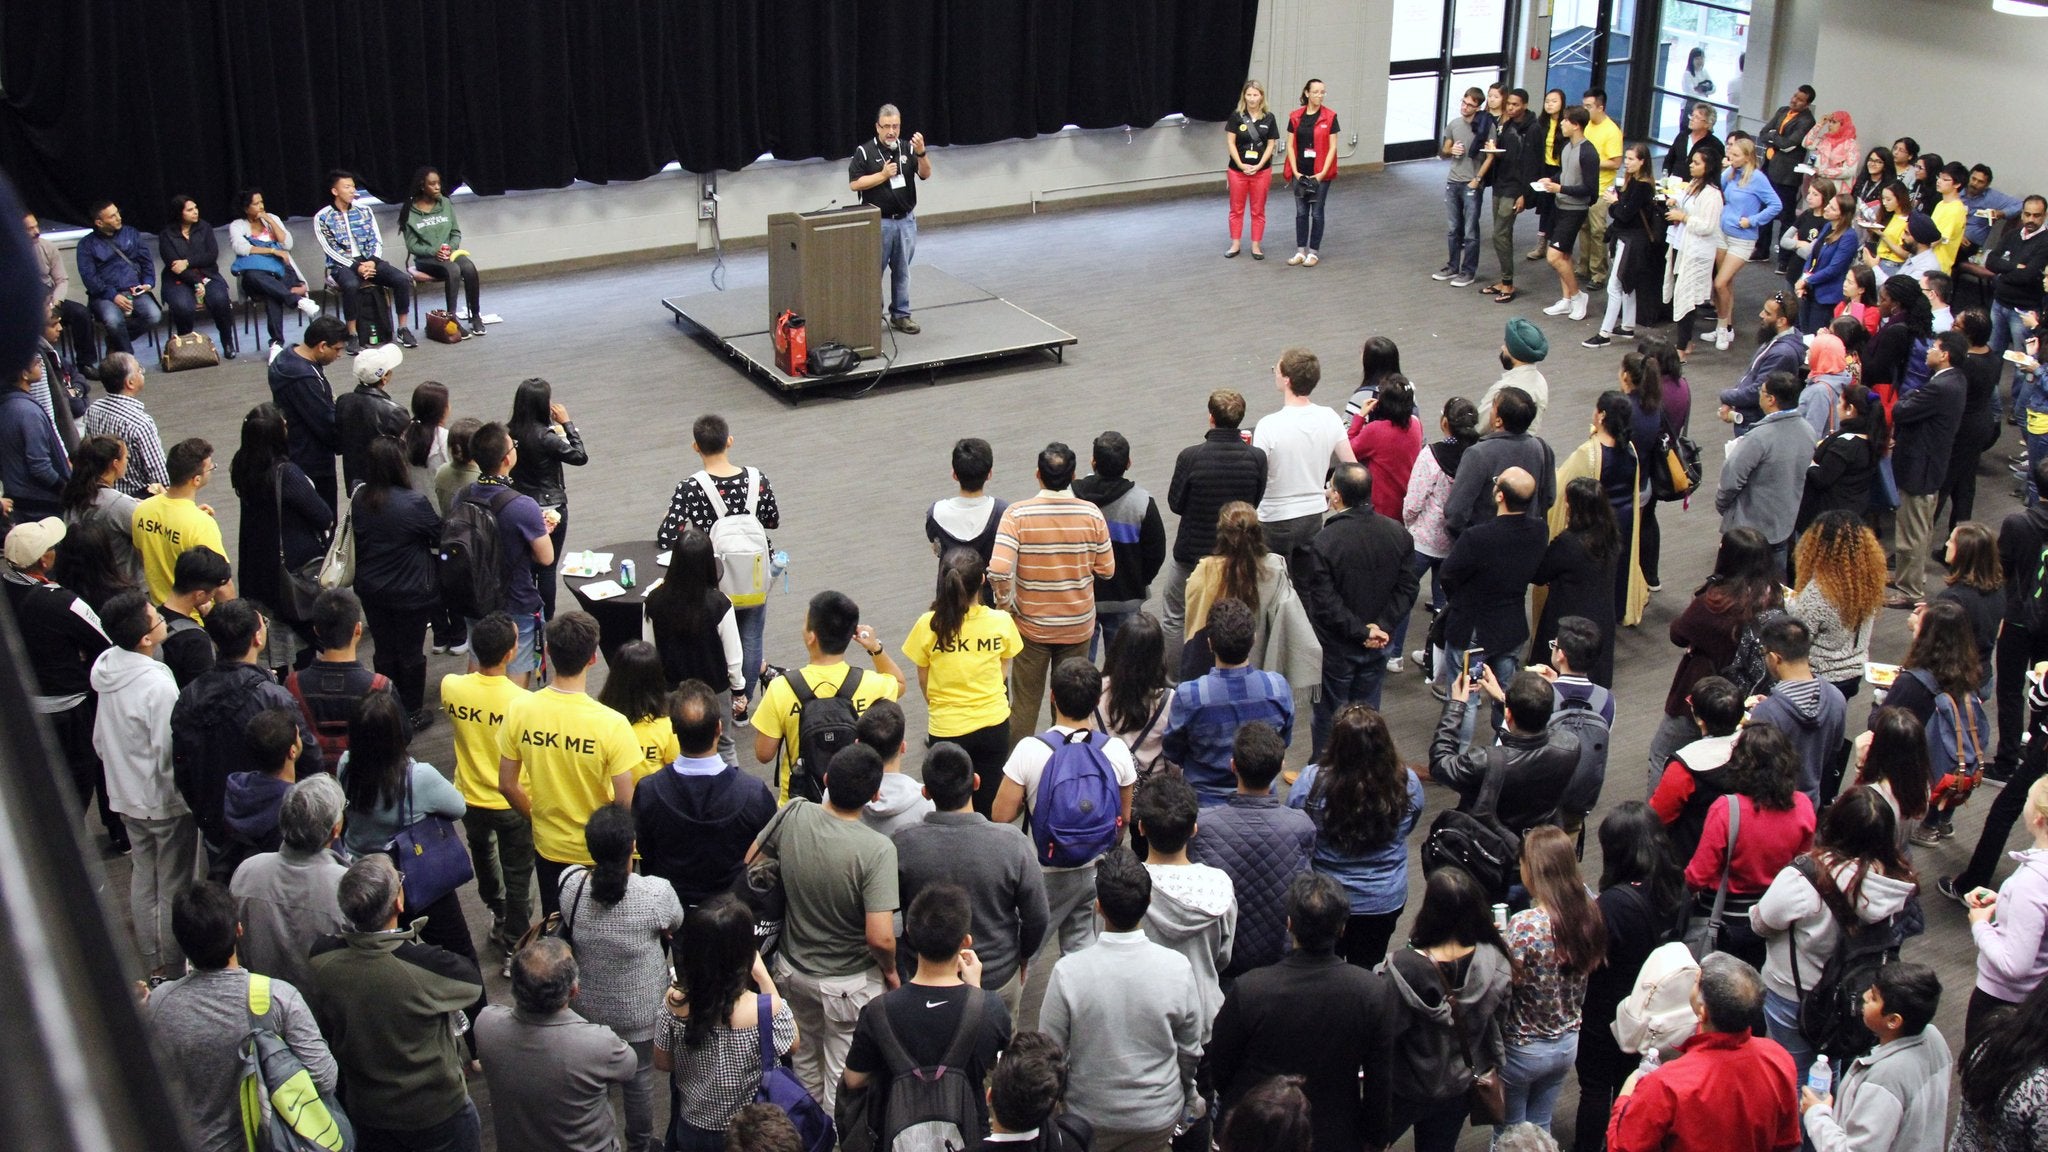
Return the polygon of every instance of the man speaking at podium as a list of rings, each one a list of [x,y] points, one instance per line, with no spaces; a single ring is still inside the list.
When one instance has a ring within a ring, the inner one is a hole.
[[[901,140],[901,115],[894,105],[884,104],[878,112],[874,138],[858,147],[849,165],[850,189],[859,194],[862,203],[876,207],[881,214],[883,268],[891,278],[891,295],[887,317],[892,327],[906,334],[917,334],[921,329],[911,316],[909,300],[909,276],[916,240],[916,180],[930,180],[932,171],[921,132],[913,134],[907,142]]]

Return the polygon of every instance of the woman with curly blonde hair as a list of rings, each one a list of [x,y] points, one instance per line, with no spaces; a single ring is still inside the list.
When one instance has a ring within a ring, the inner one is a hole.
[[[1883,609],[1886,562],[1884,550],[1874,533],[1853,513],[1837,510],[1822,514],[1801,538],[1794,558],[1799,580],[1785,607],[1808,625],[1812,633],[1811,663],[1815,677],[1834,683],[1846,699],[1856,695],[1867,666],[1869,644],[1876,619]]]

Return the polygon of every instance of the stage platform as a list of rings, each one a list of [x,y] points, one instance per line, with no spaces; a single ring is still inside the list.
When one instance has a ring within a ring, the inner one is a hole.
[[[912,275],[914,314],[922,330],[917,336],[883,330],[884,356],[867,358],[849,373],[826,378],[790,377],[775,367],[766,286],[663,299],[677,324],[692,331],[785,394],[795,395],[872,382],[877,376],[920,373],[931,383],[943,367],[1044,352],[1063,362],[1064,347],[1077,343],[1076,337],[996,295],[929,265],[914,265]]]

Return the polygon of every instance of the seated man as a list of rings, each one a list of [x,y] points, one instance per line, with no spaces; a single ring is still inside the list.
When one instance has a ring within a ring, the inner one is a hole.
[[[1226,597],[1215,602],[1210,611],[1206,627],[1217,667],[1196,680],[1178,684],[1170,703],[1163,747],[1167,759],[1181,765],[1184,778],[1195,790],[1203,807],[1226,805],[1238,787],[1231,768],[1233,743],[1240,726],[1256,719],[1274,726],[1284,744],[1291,742],[1293,693],[1284,676],[1250,666],[1254,636],[1253,611],[1241,601]]]
[[[112,201],[100,201],[90,211],[93,232],[80,240],[75,254],[87,293],[89,309],[105,330],[109,352],[131,352],[133,339],[151,330],[163,314],[153,293],[156,283],[154,264],[141,232],[124,225],[119,208]]]
[[[1552,686],[1541,674],[1529,669],[1516,674],[1504,692],[1489,666],[1483,666],[1477,687],[1505,709],[1507,727],[1499,745],[1489,748],[1476,743],[1461,748],[1460,731],[1474,684],[1463,675],[1454,681],[1431,746],[1429,776],[1460,793],[1459,811],[1473,811],[1491,770],[1503,774],[1494,811],[1503,825],[1519,834],[1543,824],[1557,823],[1557,808],[1578,766],[1578,739],[1572,733],[1548,728],[1554,702]]]
[[[363,347],[358,327],[358,318],[368,285],[389,289],[398,321],[394,339],[404,348],[417,348],[417,341],[403,321],[411,306],[411,276],[383,258],[381,238],[375,218],[369,207],[356,205],[357,187],[353,173],[335,169],[326,178],[332,203],[315,214],[315,234],[326,258],[327,275],[337,285],[349,335],[345,351],[355,356]]]

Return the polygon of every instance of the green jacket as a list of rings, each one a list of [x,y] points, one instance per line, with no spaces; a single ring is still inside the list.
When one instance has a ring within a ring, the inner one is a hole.
[[[406,928],[382,932],[349,932],[316,941],[311,953],[312,987],[307,990],[316,1018],[341,1069],[344,1104],[355,1123],[380,1128],[418,1129],[443,1122],[465,1106],[468,1096],[457,1041],[450,1026],[450,1013],[469,1007],[482,993],[482,980],[475,961],[417,940],[423,918]]]
[[[434,258],[443,244],[453,249],[461,247],[461,232],[453,207],[445,196],[438,198],[430,210],[422,212],[409,203],[402,210],[405,222],[401,230],[403,242],[410,253],[415,257]]]

